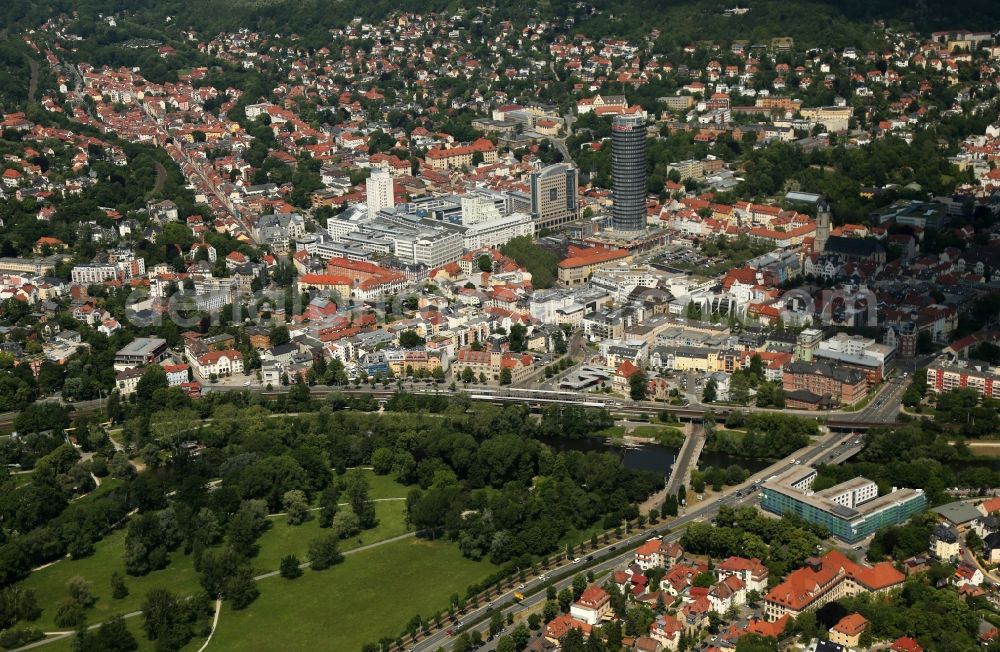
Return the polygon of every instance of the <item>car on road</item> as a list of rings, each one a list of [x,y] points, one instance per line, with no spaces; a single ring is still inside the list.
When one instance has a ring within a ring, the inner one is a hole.
[[[610,552],[611,551],[613,551],[617,549],[617,546],[613,545],[609,547]]]
[[[251,385],[251,381],[247,380],[249,381],[245,381],[243,385],[246,387],[252,386]]]
[[[576,564],[580,562],[581,560],[581,558],[577,557],[572,560],[573,565],[574,564]]]
[[[594,556],[592,555],[588,555],[586,559],[588,561],[592,561],[594,558]]]
[[[525,584],[521,583],[518,588],[522,590],[525,589]]]

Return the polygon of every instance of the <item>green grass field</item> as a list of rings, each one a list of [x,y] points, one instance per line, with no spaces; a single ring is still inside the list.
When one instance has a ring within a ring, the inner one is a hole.
[[[282,558],[289,554],[295,554],[301,561],[305,562],[309,543],[328,531],[319,527],[316,511],[311,513],[312,519],[298,526],[290,526],[284,516],[271,517],[272,527],[259,539],[260,551],[252,562],[258,573],[263,573],[278,570]],[[341,542],[340,550],[344,551],[407,533],[404,519],[405,501],[394,501],[375,502],[378,524],[375,528],[361,533],[357,537]]]
[[[23,582],[23,586],[34,589],[39,603],[43,610],[41,618],[33,624],[45,631],[59,630],[53,622],[56,604],[69,595],[65,584],[76,575],[90,581],[93,595],[97,597],[97,602],[87,613],[88,623],[99,623],[117,614],[123,614],[140,609],[148,591],[158,587],[170,590],[180,595],[191,595],[200,589],[197,574],[194,569],[192,557],[176,550],[171,556],[171,563],[164,569],[152,572],[143,577],[125,577],[129,595],[117,601],[111,597],[110,579],[112,572],[116,570],[124,574],[123,552],[124,548],[125,530],[118,530],[97,544],[95,554],[90,557],[79,560],[64,560],[32,574]]]
[[[397,482],[392,475],[379,476],[370,470],[366,470],[365,475],[369,481],[370,489],[370,495],[372,499],[391,498],[405,498],[411,488]]]
[[[198,575],[194,569],[192,557],[178,550],[171,554],[171,562],[166,568],[141,577],[125,576],[130,595],[118,601],[111,597],[110,576],[116,570],[124,574],[123,556],[125,533],[124,528],[110,534],[96,545],[94,555],[80,560],[63,560],[32,574],[23,581],[23,586],[34,589],[43,613],[39,620],[30,624],[46,631],[58,631],[54,623],[55,605],[68,595],[67,582],[77,575],[89,581],[98,602],[87,613],[87,623],[99,623],[115,615],[139,610],[148,591],[154,588],[164,588],[184,597],[200,590]],[[259,573],[277,570],[283,556],[294,553],[304,562],[309,543],[321,534],[314,512],[313,519],[300,526],[290,526],[283,516],[271,517],[272,527],[259,539],[260,551],[252,563]],[[375,502],[379,523],[374,529],[361,533],[359,537],[343,542],[341,547],[343,551],[397,536],[406,532],[404,521],[404,500]],[[369,471],[372,498],[404,497],[408,489],[388,476],[377,476]],[[103,485],[98,491],[108,490]]]
[[[416,612],[426,617],[447,607],[450,595],[455,592],[463,594],[468,585],[480,581],[496,569],[491,564],[464,559],[456,545],[413,539],[388,544],[347,557],[343,563],[325,571],[305,570],[303,577],[290,581],[276,576],[260,582],[261,595],[248,609],[238,612],[224,605],[217,631],[210,645],[209,650],[331,650],[355,652],[364,644],[386,636],[397,636]]]
[[[625,433],[625,429],[624,426],[610,426],[610,427],[603,429],[592,434],[591,436],[616,439],[623,437]]]
[[[142,626],[143,620],[141,616],[130,618],[125,620],[129,630],[133,635],[138,643],[138,648],[137,652],[154,652],[155,646],[153,642],[148,640]],[[73,637],[68,637],[48,644],[41,648],[46,652],[72,652],[72,645]],[[204,637],[197,637],[180,649],[180,652],[195,652],[201,647],[205,640]]]

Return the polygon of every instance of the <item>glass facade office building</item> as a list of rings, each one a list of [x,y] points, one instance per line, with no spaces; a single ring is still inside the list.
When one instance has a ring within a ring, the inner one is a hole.
[[[927,499],[921,490],[901,489],[852,508],[828,501],[819,501],[812,494],[798,492],[794,488],[770,485],[764,485],[761,508],[779,515],[796,514],[810,523],[822,525],[828,528],[832,535],[848,543],[856,543],[883,527],[902,523],[925,508]]]
[[[612,121],[612,167],[613,189],[612,226],[615,231],[634,232],[643,231],[646,223],[645,205],[646,191],[646,138],[645,119],[638,115],[618,115]]]

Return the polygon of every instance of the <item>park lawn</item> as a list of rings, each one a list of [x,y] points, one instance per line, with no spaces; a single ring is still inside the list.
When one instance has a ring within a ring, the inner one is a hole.
[[[409,539],[387,544],[349,556],[341,564],[324,571],[305,570],[303,576],[294,580],[273,577],[259,582],[260,597],[246,609],[235,612],[227,603],[223,608],[217,630],[210,646],[213,651],[272,650],[340,650],[352,652],[383,637],[399,635],[409,620],[418,613],[425,617],[446,609],[452,592],[464,595],[467,586],[481,581],[497,569],[494,565],[465,559],[456,545],[419,539]]]
[[[135,638],[138,644],[137,652],[155,652],[155,644],[146,637],[146,632],[142,629],[143,620],[142,616],[124,619],[129,630]],[[38,650],[45,652],[72,652],[72,642],[74,637],[71,636],[45,645]],[[195,652],[200,649],[206,638],[197,635],[193,640],[178,651],[181,652]]]
[[[686,438],[682,429],[676,426],[670,425],[642,425],[634,428],[632,434],[637,437],[646,437],[656,439],[658,443],[666,446],[677,447],[682,446]]]
[[[170,554],[171,563],[165,568],[142,577],[125,576],[129,595],[118,601],[111,597],[110,576],[115,569],[124,575],[123,553],[126,529],[122,528],[110,534],[95,545],[95,554],[79,561],[66,559],[32,574],[22,582],[23,586],[34,589],[43,614],[34,625],[46,631],[58,630],[53,621],[56,603],[68,596],[66,585],[69,579],[78,575],[89,581],[98,602],[86,613],[89,624],[101,622],[119,613],[123,614],[140,609],[147,592],[153,588],[164,588],[184,597],[200,591],[199,577],[193,566],[193,558],[179,550]],[[320,534],[316,519],[296,528],[288,525],[282,517],[274,517],[272,527],[260,539],[260,553],[252,563],[264,572],[278,569],[281,558],[288,554],[295,554],[304,561],[309,542]],[[404,517],[405,500],[375,502],[379,526],[360,535],[361,545],[356,538],[342,544],[343,551],[406,533]],[[378,476],[367,470],[373,498],[404,497],[408,489],[388,476]],[[109,491],[120,483],[116,480],[105,478],[101,486],[85,498]]]
[[[371,499],[396,498],[405,498],[411,488],[396,481],[393,475],[378,475],[369,469],[365,469],[365,475],[369,483]]]
[[[276,516],[269,518],[272,524],[271,528],[263,534],[259,540],[260,549],[258,555],[252,561],[253,566],[259,574],[278,570],[281,559],[289,554],[295,554],[301,562],[306,561],[306,556],[310,542],[331,531],[319,527],[318,512],[310,512],[311,520],[297,526],[289,525],[285,516]],[[378,522],[375,528],[362,532],[356,537],[341,542],[340,550],[345,551],[407,533],[405,522],[405,500],[393,500],[374,503]]]
[[[625,433],[625,426],[610,426],[610,427],[595,432],[590,436],[616,439],[622,438]]]
[[[198,576],[193,567],[193,558],[179,550],[170,554],[170,563],[166,568],[141,577],[124,576],[130,595],[117,601],[111,597],[110,576],[115,569],[125,575],[123,559],[125,528],[112,533],[96,544],[93,556],[78,560],[65,559],[51,566],[33,573],[20,584],[25,587],[34,589],[39,604],[43,610],[41,617],[33,625],[45,631],[55,631],[60,629],[54,625],[55,605],[68,596],[67,583],[73,577],[80,576],[90,582],[93,595],[98,598],[95,606],[87,611],[87,621],[92,624],[105,621],[117,614],[123,614],[141,609],[146,593],[153,588],[164,588],[182,596],[192,595],[200,589]]]

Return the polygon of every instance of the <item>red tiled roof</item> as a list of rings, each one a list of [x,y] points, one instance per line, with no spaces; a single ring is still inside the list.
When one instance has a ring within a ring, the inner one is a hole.
[[[566,269],[593,265],[620,259],[629,256],[629,251],[620,249],[611,249],[603,247],[594,247],[589,249],[576,249],[576,253],[559,262],[559,267]]]
[[[981,506],[984,511],[988,514],[1000,511],[1000,498],[993,498],[984,501]]]
[[[638,548],[636,550],[636,555],[648,556],[656,553],[659,551],[660,541],[656,539],[653,539],[643,544]]]
[[[470,349],[460,349],[458,352],[457,359],[459,363],[464,362],[474,364],[489,364],[491,359],[490,353],[486,351],[477,351]]]
[[[214,351],[204,354],[198,358],[199,364],[206,365],[217,363],[222,357],[226,357],[232,360],[238,360],[242,359],[242,354],[238,351],[229,349],[231,350]]]
[[[307,273],[300,277],[299,282],[304,284],[317,286],[326,285],[343,285],[350,286],[352,281],[348,277],[339,275],[325,274]]]
[[[609,600],[610,598],[609,594],[600,587],[595,585],[589,585],[583,592],[576,603],[591,608],[597,608]]]
[[[832,629],[848,636],[854,636],[860,634],[865,628],[868,622],[860,613],[852,613],[842,618],[839,622],[834,625]]]
[[[907,637],[900,637],[894,642],[890,648],[894,652],[923,652],[923,648],[914,639]]]
[[[546,637],[553,639],[560,640],[572,629],[579,629],[585,636],[589,634],[591,628],[589,624],[575,619],[568,614],[562,614],[549,622],[546,628]]]
[[[639,368],[628,360],[624,360],[618,367],[615,372],[616,375],[626,378],[629,378],[639,370]]]
[[[863,566],[854,562],[838,551],[832,550],[821,558],[817,567],[805,566],[789,574],[785,581],[771,589],[767,596],[768,601],[775,602],[795,611],[801,611],[830,589],[839,575],[850,577],[870,590],[878,590],[902,583],[905,577],[890,564],[886,562],[870,567]]]
[[[773,622],[769,622],[755,619],[749,621],[747,627],[747,631],[764,637],[779,638],[782,634],[791,618],[789,614],[786,614],[779,619]]]

